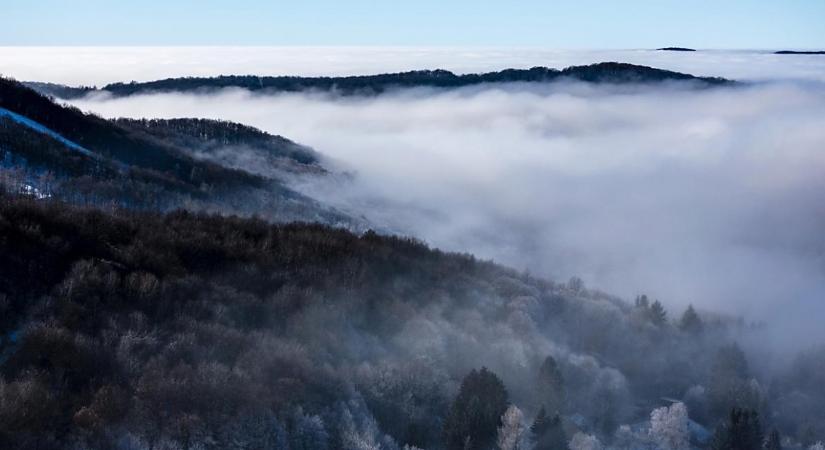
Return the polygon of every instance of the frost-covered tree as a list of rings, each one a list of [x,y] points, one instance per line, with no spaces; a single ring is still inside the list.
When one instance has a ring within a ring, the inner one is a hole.
[[[573,437],[569,443],[569,450],[601,450],[604,448],[602,444],[596,436],[591,435],[580,432],[577,432]]]
[[[398,447],[392,439],[381,432],[368,408],[360,397],[346,402],[339,403],[338,418],[341,447],[348,450],[396,450]]]
[[[824,444],[820,441],[819,441],[814,444],[810,446],[808,450],[825,450],[825,444]]]
[[[379,441],[376,437],[376,430],[369,428],[358,428],[351,419],[343,424],[344,428],[342,429],[341,440],[344,448],[352,450],[379,450],[382,448]]]
[[[611,445],[611,449],[618,450],[657,450],[651,440],[649,433],[642,431],[635,431],[628,425],[621,425],[615,431]]]
[[[629,413],[629,402],[630,396],[627,380],[621,372],[614,368],[602,366],[596,358],[586,355],[576,355],[568,358],[565,365],[565,379],[569,380],[568,401],[573,411],[585,417],[593,430],[608,435],[613,433],[618,425],[625,423]]]
[[[450,377],[443,368],[419,359],[400,362],[389,362],[375,365],[365,364],[359,367],[355,380],[358,390],[383,433],[393,436],[398,442],[422,448],[437,448],[441,443],[438,431],[443,425],[443,415],[449,406],[448,390],[445,386],[450,384]]]
[[[524,427],[522,423],[523,419],[523,414],[521,410],[514,405],[510,405],[501,418],[501,425],[498,429],[497,445],[500,450],[519,450],[524,431]]]
[[[305,415],[299,408],[293,415],[292,420],[292,424],[289,435],[289,446],[290,450],[326,450],[329,445],[329,435],[324,424],[322,419],[316,415]]]
[[[662,450],[686,450],[690,448],[689,443],[688,414],[687,408],[683,403],[679,402],[672,405],[659,408],[653,410],[650,417],[651,425],[649,433],[652,441]]]

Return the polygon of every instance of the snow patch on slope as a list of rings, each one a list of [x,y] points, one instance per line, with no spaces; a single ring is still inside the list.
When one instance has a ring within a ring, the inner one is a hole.
[[[28,127],[36,131],[49,136],[70,148],[91,157],[97,157],[96,154],[74,142],[64,137],[58,133],[48,128],[37,122],[26,117],[13,112],[4,108],[0,107],[0,117],[6,117],[18,123]]]

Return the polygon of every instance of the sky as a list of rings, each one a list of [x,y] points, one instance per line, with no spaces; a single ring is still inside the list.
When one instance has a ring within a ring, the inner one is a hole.
[[[3,0],[0,32],[0,45],[87,45],[91,46],[144,45],[293,45],[532,46],[546,48],[583,49],[645,48],[676,45],[707,49],[808,49],[825,47],[825,0],[693,0],[636,0],[614,1],[578,0],[505,2],[481,0],[420,0],[413,2],[316,0],[312,1],[219,0],[146,0],[139,2],[116,2],[97,0],[40,0],[35,2]]]

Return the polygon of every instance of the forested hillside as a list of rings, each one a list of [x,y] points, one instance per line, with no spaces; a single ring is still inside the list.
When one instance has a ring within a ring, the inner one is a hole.
[[[380,235],[356,221],[289,188],[291,179],[328,176],[321,155],[290,140],[236,123],[200,119],[106,120],[63,105],[16,82],[0,78],[0,448],[29,449],[449,449],[709,449],[804,448],[825,438],[825,350],[817,346],[776,359],[763,344],[765,326],[691,307],[677,309],[641,293],[631,302],[588,288],[576,277],[564,282],[546,280],[465,255],[441,252],[411,238]],[[256,78],[260,89],[379,93],[400,86],[450,87],[501,81],[541,82],[566,78],[596,82],[687,81],[703,87],[725,82],[624,64],[604,64],[557,71],[542,69],[459,76],[440,71],[350,78]],[[121,85],[119,95],[165,89],[186,90],[245,85],[251,77],[180,79],[153,85]]]
[[[96,90],[89,88],[74,88],[46,83],[28,83],[34,88],[45,94],[68,99],[81,97],[95,91],[121,96],[162,92],[204,92],[225,88],[240,88],[252,91],[271,92],[331,92],[344,95],[360,95],[379,94],[390,90],[402,88],[455,88],[490,83],[546,83],[556,81],[574,81],[617,84],[679,82],[693,83],[699,87],[736,84],[732,80],[712,77],[699,77],[683,73],[624,63],[605,62],[584,66],[572,66],[561,70],[544,67],[534,67],[530,69],[508,69],[496,72],[473,74],[457,74],[444,70],[425,70],[362,76],[316,77],[233,75],[214,77],[197,77],[175,78],[146,82],[112,83]]]
[[[243,170],[250,173],[266,176],[323,172],[318,154],[310,148],[300,145],[283,137],[271,135],[255,128],[231,122],[202,119],[190,119],[154,120],[117,119],[115,123],[126,128],[144,131],[165,142],[186,150],[195,158],[211,161],[223,166]]]
[[[285,182],[288,176],[324,173],[313,151],[281,137],[269,135],[253,128],[225,122],[190,119],[167,121],[109,121],[71,107],[56,104],[50,99],[15,81],[0,78],[0,114],[0,137],[0,169],[6,189],[17,191],[23,185],[78,204],[113,205],[135,209],[166,210],[183,207],[193,210],[202,210],[249,215],[258,214],[277,221],[302,220],[344,224],[348,218],[289,188]]]
[[[789,375],[766,380],[752,369],[747,356],[735,342],[758,336],[758,330],[693,310],[670,312],[659,302],[640,296],[633,305],[585,288],[579,280],[555,284],[462,255],[442,253],[410,239],[351,232],[312,224],[273,225],[264,221],[179,212],[164,215],[123,210],[104,212],[29,196],[0,196],[0,448],[188,448],[299,449],[490,448],[500,439],[522,439],[541,448],[558,448],[569,440],[581,446],[599,440],[618,448],[653,448],[670,434],[702,447],[775,428],[797,443],[822,439],[823,351],[809,353]],[[707,433],[721,424],[713,440]]]

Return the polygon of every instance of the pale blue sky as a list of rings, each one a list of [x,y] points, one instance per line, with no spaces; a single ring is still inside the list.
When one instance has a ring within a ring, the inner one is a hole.
[[[278,1],[250,0],[155,0],[133,1],[92,0],[1,0],[0,5],[0,45],[331,45],[526,46],[561,48],[644,48],[673,45],[707,48],[825,48],[825,0],[634,0],[610,1],[583,0],[569,1],[527,0],[516,2],[477,0],[420,0],[413,2],[383,1],[304,0]]]

